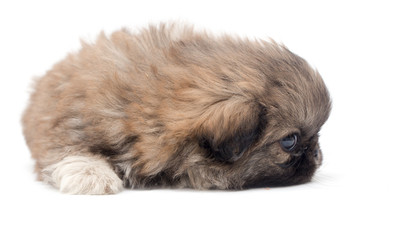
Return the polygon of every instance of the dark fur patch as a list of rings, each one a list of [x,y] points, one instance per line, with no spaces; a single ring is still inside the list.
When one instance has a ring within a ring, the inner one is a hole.
[[[220,79],[226,82],[232,82],[232,79],[228,76],[224,74],[222,75],[220,75]]]
[[[227,162],[229,163],[234,162],[240,158],[243,154],[261,135],[266,124],[266,120],[265,117],[266,113],[266,109],[261,105],[258,113],[257,118],[247,122],[245,122],[238,126],[234,134],[227,137],[222,141],[218,142],[213,141],[214,137],[209,135],[203,136],[199,139],[199,146],[204,149],[206,153],[206,157],[222,162]]]
[[[180,181],[179,177],[174,177],[174,173],[165,171],[163,171],[158,174],[145,179],[144,184],[145,187],[150,188],[152,189],[157,188],[164,186],[171,186],[175,185]]]
[[[279,88],[283,88],[285,86],[283,82],[282,82],[277,79],[273,78],[269,78],[269,82],[273,85],[272,86]]]
[[[133,135],[126,137],[123,141],[117,144],[114,144],[102,143],[90,146],[89,149],[90,152],[95,154],[99,154],[108,157],[112,157],[125,154],[132,146],[133,145],[138,141],[139,137],[134,135]]]

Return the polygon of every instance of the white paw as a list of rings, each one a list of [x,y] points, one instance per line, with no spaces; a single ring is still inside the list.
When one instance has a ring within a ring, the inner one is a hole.
[[[94,157],[78,156],[70,156],[65,158],[61,161],[46,168],[42,171],[44,180],[58,188],[61,192],[71,194],[112,194],[120,192],[123,188],[122,181],[116,174],[108,163],[103,159]]]

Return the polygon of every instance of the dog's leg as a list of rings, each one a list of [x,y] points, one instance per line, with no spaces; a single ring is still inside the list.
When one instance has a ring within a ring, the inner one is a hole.
[[[59,162],[43,169],[42,172],[44,181],[49,183],[58,188],[61,192],[71,194],[113,194],[119,192],[123,189],[122,180],[117,175],[106,160],[95,156],[68,156]]]

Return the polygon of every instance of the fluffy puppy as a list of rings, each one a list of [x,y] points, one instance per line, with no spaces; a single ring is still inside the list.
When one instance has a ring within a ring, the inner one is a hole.
[[[125,187],[135,188],[174,187],[204,189],[243,189],[252,187],[300,184],[309,181],[323,159],[318,142],[318,132],[330,114],[330,97],[320,75],[301,58],[291,52],[285,47],[274,42],[242,39],[226,35],[218,37],[202,32],[195,32],[192,27],[163,24],[157,27],[152,26],[137,33],[124,30],[113,33],[109,38],[102,33],[94,44],[83,43],[79,53],[71,54],[36,81],[30,103],[23,116],[24,136],[34,158],[39,179],[49,183],[66,193],[79,194],[109,194],[119,192]]]

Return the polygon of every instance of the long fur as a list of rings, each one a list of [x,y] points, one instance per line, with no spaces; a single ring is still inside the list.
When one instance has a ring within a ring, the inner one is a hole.
[[[114,33],[108,37],[102,33],[94,44],[83,43],[80,51],[68,56],[35,82],[35,90],[23,118],[24,132],[28,145],[36,162],[38,177],[70,193],[114,193],[121,189],[109,170],[113,171],[123,182],[123,186],[136,188],[170,186],[203,189],[240,189],[258,185],[279,185],[294,184],[309,181],[321,161],[321,153],[317,158],[312,156],[318,145],[318,132],[330,114],[330,97],[320,75],[301,58],[291,52],[287,48],[272,41],[247,40],[225,35],[219,37],[203,32],[195,32],[191,26],[180,27],[176,24],[162,24],[157,27],[152,26],[137,33],[133,33],[125,29]],[[282,169],[277,164],[289,161],[297,156],[282,151],[277,141],[292,133],[300,134],[304,150],[301,158],[297,155],[298,166],[290,169]],[[83,172],[91,162],[94,169],[96,160],[98,169],[91,172],[106,178],[100,187],[93,184],[95,178]],[[65,183],[60,175],[79,175]],[[82,186],[78,186],[77,180],[83,182]]]

